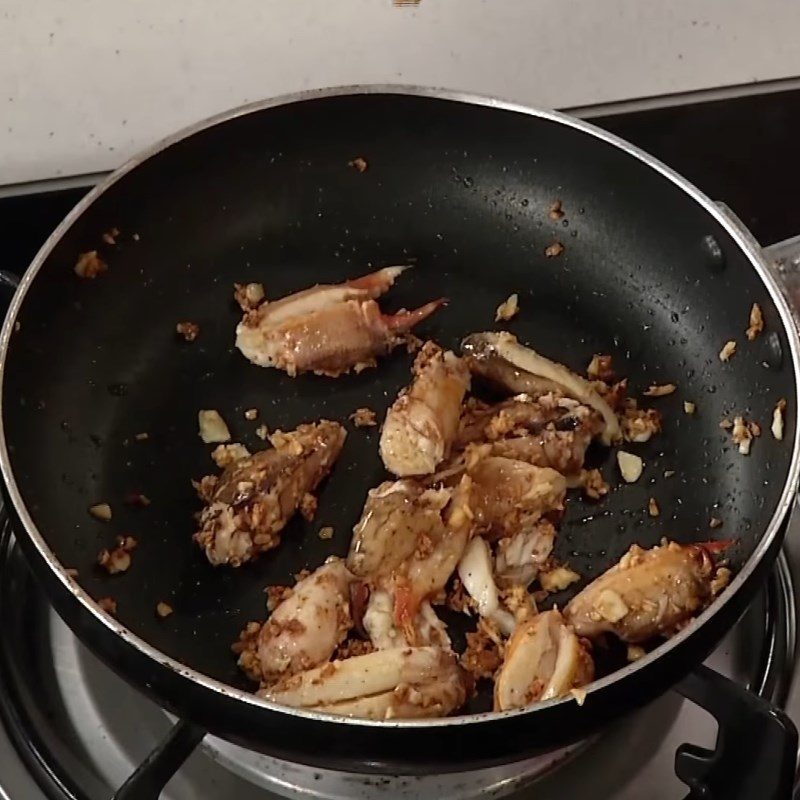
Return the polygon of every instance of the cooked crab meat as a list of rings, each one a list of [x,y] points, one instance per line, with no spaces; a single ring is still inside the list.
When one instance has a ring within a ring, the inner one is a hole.
[[[257,656],[262,679],[267,682],[311,668],[329,660],[352,626],[349,598],[349,586],[354,579],[341,559],[331,558],[321,567],[297,583],[288,598],[279,604],[261,629],[257,640]]]
[[[534,466],[526,462],[495,456],[489,456],[468,467],[468,476],[472,482],[470,498],[470,507],[474,517],[475,530],[492,539],[513,536],[530,529],[541,517],[550,512],[562,510],[567,486],[566,480],[562,474],[550,468]]]
[[[458,709],[466,700],[468,688],[467,676],[459,666],[455,655],[438,647],[388,649],[329,663],[296,675],[258,693],[276,703],[334,714],[372,719],[442,717]]]
[[[200,529],[193,537],[204,550],[211,563],[238,566],[260,553],[279,545],[281,531],[296,511],[304,496],[314,490],[330,471],[344,444],[346,432],[340,423],[323,420],[318,423],[300,425],[296,430],[285,433],[278,431],[269,438],[274,447],[232,462],[218,478],[209,475],[199,483],[199,494],[206,504],[199,516]]]
[[[488,543],[478,535],[470,541],[458,565],[458,574],[464,588],[476,603],[479,615],[492,621],[504,635],[508,636],[512,634],[516,626],[516,621],[513,614],[501,604],[493,575],[491,554]]]
[[[451,644],[446,627],[427,600],[422,602],[411,626],[400,627],[396,622],[394,613],[395,601],[389,591],[379,589],[371,592],[362,623],[375,649],[388,649],[406,646],[437,646],[447,650],[451,649]]]
[[[455,488],[428,489],[409,479],[383,484],[370,492],[361,519],[355,527],[347,562],[352,573],[370,581],[374,587],[386,589],[392,594],[395,605],[395,619],[398,625],[412,628],[421,602],[441,591],[458,563],[472,531],[468,478],[464,477]]]
[[[580,428],[572,431],[545,430],[538,434],[501,439],[491,443],[491,452],[495,455],[526,462],[539,467],[548,467],[566,475],[578,475],[584,464],[586,452],[594,435],[591,430]]]
[[[707,548],[700,545],[684,545],[671,542],[646,550],[634,544],[619,562],[593,581],[571,600],[564,612],[565,617],[580,636],[592,638],[611,632],[626,643],[641,643],[659,635],[669,636],[705,607],[713,597],[719,584],[715,579],[718,571]]]
[[[390,289],[396,278],[408,267],[389,267],[338,285],[318,285],[272,302],[266,302],[245,314],[236,331],[236,345],[248,360],[260,366],[282,369],[292,376],[307,371],[335,377],[352,369],[357,371],[375,364],[376,357],[387,353],[402,341],[405,334],[445,303],[442,299],[430,302],[413,311],[401,311],[393,315],[384,315],[375,300]]]
[[[375,578],[389,574],[413,555],[423,534],[442,526],[442,512],[451,500],[452,492],[446,489],[425,489],[412,480],[401,480],[392,482],[385,482],[368,492],[361,518],[355,527],[347,560],[348,566],[354,574],[364,578]]]
[[[591,682],[594,675],[593,661],[587,648],[557,610],[551,610],[540,614],[520,624],[506,646],[503,664],[495,677],[494,708],[499,711],[522,707],[560,697]]]
[[[458,428],[462,400],[469,386],[469,372],[464,362],[450,351],[444,351],[433,342],[428,341],[415,358],[412,384],[401,393],[387,412],[380,439],[380,454],[387,470],[400,477],[430,474],[449,453]]]
[[[601,414],[604,423],[601,438],[604,444],[608,445],[621,439],[621,432],[617,416],[606,400],[600,396],[586,379],[572,372],[563,365],[548,359],[531,349],[519,344],[515,336],[507,332],[489,332],[470,335],[462,343],[462,348],[471,371],[500,385],[511,392],[535,395],[552,391],[564,394],[594,409]]]
[[[520,585],[527,586],[534,580],[552,552],[556,532],[554,526],[546,520],[541,520],[526,530],[509,537],[502,538],[498,541],[495,559],[495,573],[498,584],[502,586]]]

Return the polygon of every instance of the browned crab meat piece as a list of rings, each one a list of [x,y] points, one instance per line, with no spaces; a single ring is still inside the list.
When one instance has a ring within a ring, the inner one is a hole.
[[[641,643],[660,635],[669,636],[704,608],[727,583],[729,572],[725,567],[717,568],[708,549],[701,545],[684,545],[671,542],[646,550],[634,544],[619,562],[593,581],[569,602],[563,614],[580,636],[593,638],[609,632],[628,643]]]
[[[393,315],[384,315],[375,300],[390,288],[395,280],[407,267],[387,267],[376,272],[338,285],[318,285],[272,302],[266,302],[245,314],[236,331],[236,345],[246,358],[256,365],[281,369],[293,376],[305,371],[335,377],[352,369],[357,371],[375,364],[376,357],[387,353],[404,340],[404,335],[445,303],[443,299],[432,301],[415,310],[403,310]]]
[[[565,474],[577,474],[583,466],[586,452],[591,441],[603,431],[602,417],[596,411],[569,398],[564,398],[552,392],[534,399],[524,394],[493,406],[475,411],[468,409],[463,416],[456,447],[460,448],[473,442],[484,441],[491,443],[490,454],[527,462],[535,466],[553,468]]]
[[[462,448],[472,442],[489,441],[524,432],[536,433],[542,431],[548,423],[553,423],[568,414],[570,409],[563,406],[558,402],[562,399],[557,393],[552,392],[536,397],[526,394],[517,395],[492,405],[487,405],[473,400],[465,404],[454,446]]]
[[[304,495],[314,490],[330,471],[342,448],[347,433],[339,423],[324,420],[314,424],[305,424],[290,432],[278,431],[269,438],[273,447],[238,460],[228,466],[218,478],[206,477],[201,481],[199,491],[206,504],[199,516],[199,529],[193,538],[204,549],[211,564],[238,566],[260,553],[276,547],[280,541],[280,532],[299,507]]]
[[[357,576],[369,582],[372,587],[387,590],[393,598],[394,621],[404,632],[408,641],[415,641],[414,625],[422,603],[442,591],[461,558],[472,530],[468,478],[464,477],[454,488],[427,488],[410,479],[384,483],[370,491],[360,520],[355,527],[347,560],[348,568]]]
[[[288,597],[276,607],[269,619],[260,629],[255,650],[256,661],[248,670],[252,675],[258,675],[262,681],[269,682],[316,666],[329,660],[337,647],[345,638],[352,625],[349,597],[349,588],[353,578],[341,559],[331,558],[327,563],[297,583]]]
[[[526,462],[534,466],[551,468],[565,475],[577,475],[583,467],[587,450],[593,438],[591,431],[584,428],[570,431],[546,430],[540,433],[498,440],[491,443],[491,454],[502,457]]]
[[[530,529],[547,513],[562,510],[567,486],[565,477],[553,469],[534,466],[525,462],[489,455],[468,468],[467,475],[471,482],[470,503],[475,531],[490,539],[513,536]]]

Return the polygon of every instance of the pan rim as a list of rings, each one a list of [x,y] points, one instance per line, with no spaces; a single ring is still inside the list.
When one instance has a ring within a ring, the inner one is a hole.
[[[6,439],[3,409],[6,359],[19,310],[32,283],[57,243],[89,206],[128,173],[159,153],[199,132],[246,115],[277,107],[327,98],[385,94],[442,100],[533,116],[584,133],[624,152],[664,177],[700,206],[722,227],[748,259],[776,307],[789,344],[795,380],[795,402],[800,409],[800,338],[795,321],[779,283],[769,270],[763,253],[748,230],[734,221],[719,206],[684,177],[638,147],[590,123],[556,111],[542,109],[489,96],[448,89],[397,84],[370,84],[329,87],[290,93],[236,107],[191,124],[140,151],[104,179],[75,206],[48,237],[21,278],[0,331],[0,472],[14,509],[38,553],[64,587],[94,619],[141,654],[220,697],[235,699],[267,711],[310,721],[350,725],[358,727],[411,729],[471,725],[533,714],[540,710],[575,700],[568,696],[520,709],[432,719],[412,720],[369,720],[343,717],[280,705],[216,680],[171,658],[99,608],[94,600],[72,579],[44,539],[28,511],[15,478]],[[800,478],[800,426],[796,424],[790,465],[778,504],[757,547],[720,597],[688,626],[642,658],[588,685],[586,698],[642,670],[690,637],[717,613],[721,611],[758,566],[779,534],[794,500]]]

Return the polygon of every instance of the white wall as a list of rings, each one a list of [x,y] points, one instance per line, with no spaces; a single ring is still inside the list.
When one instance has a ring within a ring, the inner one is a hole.
[[[188,123],[243,102],[310,87],[369,82],[427,84],[491,94],[531,104],[564,107],[800,75],[800,3],[795,0],[422,0],[418,6],[393,7],[392,0],[0,0],[0,184],[110,169],[148,143]]]

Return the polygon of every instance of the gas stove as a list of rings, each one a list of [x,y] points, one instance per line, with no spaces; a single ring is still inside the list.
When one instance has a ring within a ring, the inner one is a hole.
[[[6,520],[0,515],[0,742],[0,798],[32,800],[72,798],[109,798],[167,737],[175,722],[165,711],[125,683],[87,651],[53,611],[26,564]],[[685,743],[714,750],[718,724],[710,714],[673,691],[587,742],[511,765],[427,778],[357,776],[295,765],[249,751],[207,735],[164,790],[163,800],[199,800],[235,795],[240,800],[255,798],[459,798],[592,798],[596,800],[673,800],[687,796],[687,787],[676,775],[676,750]],[[786,92],[600,116],[588,109],[585,115],[656,155],[731,207],[765,244],[800,232],[800,201],[787,190],[800,164],[794,153],[794,134],[800,122],[800,92]],[[800,597],[800,526],[787,532],[786,544],[769,580],[747,612],[707,661],[707,665],[784,710],[800,724],[800,683],[797,679],[796,614]],[[78,182],[70,188],[40,187],[0,191],[5,267],[21,271],[52,228],[87,189]]]

